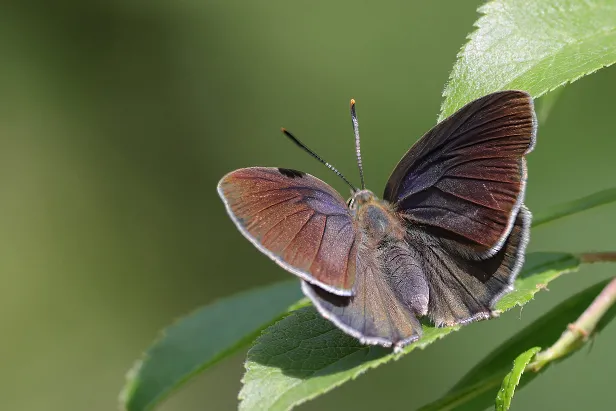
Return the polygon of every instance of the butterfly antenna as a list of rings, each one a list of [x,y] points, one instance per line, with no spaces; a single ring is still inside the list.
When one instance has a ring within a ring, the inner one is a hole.
[[[333,166],[324,160],[313,151],[304,144],[292,134],[284,128],[281,128],[281,130],[284,134],[287,137],[306,152],[323,164],[341,178],[346,184],[350,186],[354,193],[359,190],[354,186]]]
[[[365,185],[363,172],[363,168],[360,147],[360,138],[358,122],[355,107],[355,100],[351,98],[350,104],[350,108],[353,127],[355,137],[356,153],[357,162],[359,170],[361,185],[362,190],[365,189]]]

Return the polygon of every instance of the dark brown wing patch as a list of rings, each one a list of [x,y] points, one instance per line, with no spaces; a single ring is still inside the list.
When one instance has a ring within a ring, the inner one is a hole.
[[[526,165],[524,157],[535,146],[536,122],[531,96],[521,91],[506,91],[489,95],[470,103],[432,129],[409,150],[394,170],[386,186],[384,198],[395,204],[398,210],[408,220],[420,225],[448,231],[465,239],[469,247],[475,251],[479,258],[489,257],[498,251],[507,237],[523,200],[526,178]]]

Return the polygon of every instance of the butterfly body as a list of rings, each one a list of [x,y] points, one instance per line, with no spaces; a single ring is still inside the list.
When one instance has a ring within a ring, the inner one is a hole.
[[[362,232],[363,237],[368,237],[377,242],[386,236],[395,237],[402,240],[404,233],[404,228],[402,222],[395,213],[392,205],[385,201],[379,200],[373,193],[368,190],[361,190],[349,200],[349,205],[350,213],[354,218],[358,227]]]
[[[394,170],[380,199],[367,189],[356,190],[346,203],[336,191],[324,182],[306,173],[282,168],[253,167],[232,171],[219,182],[218,191],[230,215],[242,234],[260,250],[284,268],[302,279],[302,289],[322,315],[344,331],[365,343],[401,348],[421,337],[422,328],[418,318],[425,316],[437,326],[463,324],[493,316],[495,303],[513,288],[513,283],[522,266],[529,234],[531,215],[523,204],[527,175],[525,157],[535,145],[536,123],[532,100],[528,94],[518,91],[506,91],[489,95],[470,103],[426,133],[403,157]],[[352,116],[357,139],[358,129],[352,101]]]

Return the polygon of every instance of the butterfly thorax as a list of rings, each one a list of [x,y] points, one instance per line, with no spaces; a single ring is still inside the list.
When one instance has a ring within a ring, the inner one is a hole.
[[[392,206],[386,201],[378,199],[370,190],[360,190],[355,193],[349,201],[349,208],[360,228],[374,240],[378,242],[387,236],[398,238],[402,238],[404,234],[404,229]]]

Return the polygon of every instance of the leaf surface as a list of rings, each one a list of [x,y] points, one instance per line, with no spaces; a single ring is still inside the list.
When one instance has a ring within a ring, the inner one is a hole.
[[[185,382],[195,374],[237,351],[253,340],[263,328],[282,316],[296,305],[301,296],[300,287],[298,281],[287,281],[237,294],[205,306],[182,318],[162,332],[161,336],[148,349],[141,360],[136,363],[127,376],[127,381],[120,397],[121,406],[128,411],[142,411],[151,409],[170,392]]]
[[[534,347],[519,355],[514,361],[512,369],[504,378],[500,389],[496,397],[495,408],[496,411],[505,411],[509,410],[510,406],[515,390],[519,383],[526,366],[530,363],[533,358],[541,349],[540,347]]]
[[[478,9],[482,15],[475,24],[476,28],[459,54],[444,93],[445,100],[442,105],[439,122],[467,103],[492,92],[509,89],[525,90],[536,98],[560,86],[574,81],[601,68],[613,64],[616,60],[616,3],[612,0],[588,0],[584,1],[564,0],[492,0]]]

